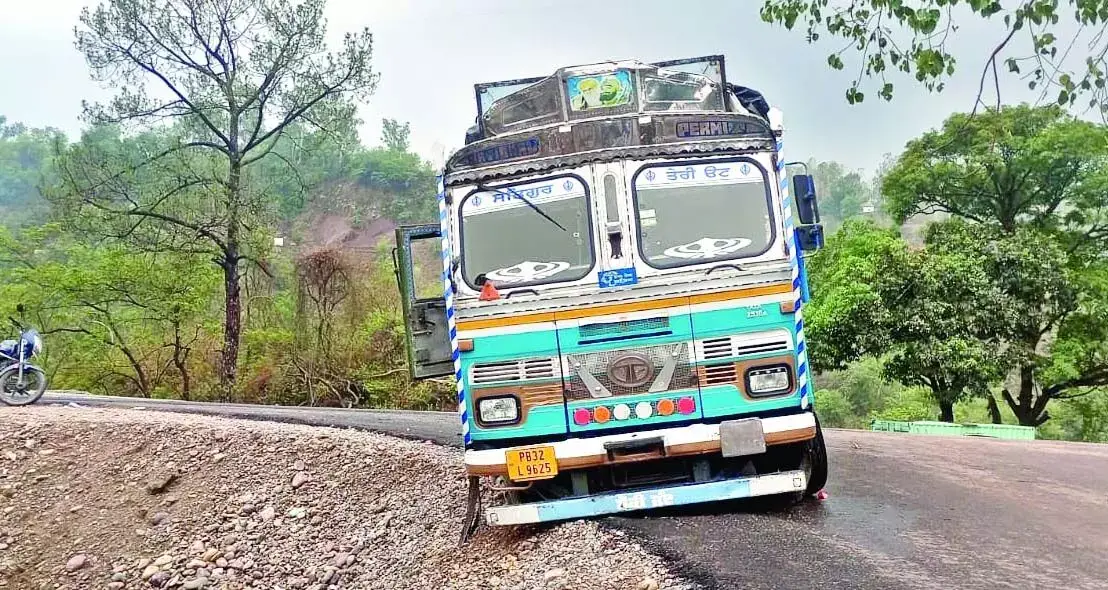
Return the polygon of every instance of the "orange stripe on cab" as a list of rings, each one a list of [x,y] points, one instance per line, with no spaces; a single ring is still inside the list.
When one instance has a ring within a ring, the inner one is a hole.
[[[500,316],[457,321],[457,330],[471,330],[582,318],[667,308],[685,305],[727,301],[735,299],[787,293],[792,290],[787,282],[769,285],[687,296],[668,297],[650,300],[608,304],[554,311],[529,313],[509,316]]]

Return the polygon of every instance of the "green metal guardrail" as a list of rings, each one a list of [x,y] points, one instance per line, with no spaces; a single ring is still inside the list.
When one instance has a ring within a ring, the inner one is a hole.
[[[915,421],[909,422],[901,421],[873,420],[871,424],[871,431],[898,432],[903,432],[911,434],[961,436],[976,436],[1016,440],[1033,440],[1037,437],[1035,427],[997,424],[960,424],[931,421]]]

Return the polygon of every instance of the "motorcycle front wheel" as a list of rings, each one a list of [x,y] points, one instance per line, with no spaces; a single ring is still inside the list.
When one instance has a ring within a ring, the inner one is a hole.
[[[0,402],[10,406],[24,406],[36,402],[44,393],[47,387],[47,379],[45,374],[40,370],[28,368],[24,368],[21,379],[19,369],[16,365],[0,372]]]

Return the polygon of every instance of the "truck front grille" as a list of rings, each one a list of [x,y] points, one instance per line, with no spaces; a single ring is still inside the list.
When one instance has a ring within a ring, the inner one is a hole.
[[[599,399],[615,396],[654,393],[697,387],[697,377],[693,368],[689,343],[678,343],[590,353],[566,355],[564,372],[568,399]]]
[[[471,370],[471,383],[475,385],[504,382],[524,381],[533,379],[554,378],[561,377],[558,365],[554,358],[534,358],[517,360],[482,363],[475,364]]]

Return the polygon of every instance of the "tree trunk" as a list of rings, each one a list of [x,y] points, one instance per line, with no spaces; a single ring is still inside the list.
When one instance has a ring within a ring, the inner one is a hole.
[[[225,297],[224,343],[221,361],[221,394],[223,401],[230,401],[233,397],[237,376],[237,365],[241,328],[241,309],[239,267],[239,261],[233,258],[223,262]]]
[[[995,397],[990,392],[986,397],[990,417],[993,424],[1002,424],[1002,417]]]
[[[187,359],[188,351],[183,345],[180,334],[180,322],[175,320],[173,323],[174,329],[174,339],[173,362],[178,371],[182,381],[181,392],[181,399],[185,401],[190,401],[191,395],[190,377],[187,366]]]
[[[239,199],[241,190],[241,161],[233,157],[230,163],[228,181],[228,213],[226,241],[221,265],[224,272],[225,300],[224,341],[221,363],[221,396],[224,402],[233,400],[237,377],[237,367],[241,330],[241,291],[239,265],[241,261],[238,236],[240,223]],[[237,134],[233,133],[232,137],[237,139]]]
[[[940,410],[940,419],[944,422],[954,422],[954,403],[949,401],[939,400]]]
[[[1002,395],[1016,417],[1020,425],[1037,427],[1049,419],[1049,415],[1046,411],[1046,404],[1049,400],[1040,394],[1040,398],[1036,398],[1036,386],[1034,378],[1034,370],[1032,366],[1022,366],[1020,370],[1020,386],[1018,397],[1014,399],[1007,389],[1003,391]]]

